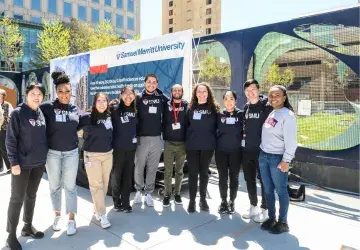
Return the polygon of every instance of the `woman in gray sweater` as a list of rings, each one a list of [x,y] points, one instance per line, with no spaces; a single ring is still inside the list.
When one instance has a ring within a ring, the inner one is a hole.
[[[287,215],[289,204],[289,195],[287,189],[289,164],[294,157],[297,146],[297,131],[296,120],[293,109],[289,102],[285,86],[275,85],[270,88],[269,95],[269,101],[274,110],[270,113],[263,126],[262,131],[261,151],[259,157],[259,166],[264,186],[269,214],[269,218],[261,225],[261,229],[267,230],[271,233],[278,234],[289,231],[287,220]],[[276,221],[275,200],[274,189],[277,192],[280,204],[278,221]]]

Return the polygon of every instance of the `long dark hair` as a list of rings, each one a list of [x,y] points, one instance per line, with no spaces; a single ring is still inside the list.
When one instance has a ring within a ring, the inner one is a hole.
[[[127,90],[131,91],[135,96],[135,98],[131,104],[130,105],[133,109],[135,113],[136,111],[136,94],[134,89],[131,85],[127,85],[123,87],[120,93],[119,108],[119,109],[123,110],[125,106],[125,105],[121,97],[122,94]]]
[[[204,86],[207,88],[208,94],[207,102],[209,106],[210,110],[212,108],[214,108],[216,112],[218,112],[220,111],[220,107],[217,102],[211,88],[208,83],[203,82],[196,85],[194,89],[193,88],[192,96],[190,104],[190,109],[194,106],[192,105],[198,104],[198,100],[196,94],[197,90],[199,86]]]
[[[291,110],[294,114],[295,112],[292,106],[289,101],[288,94],[287,96],[287,91],[286,87],[285,87],[282,85],[272,85],[269,89],[276,88],[282,91],[284,96],[286,97],[284,104],[284,107],[289,108],[287,109]]]
[[[97,120],[101,117],[107,116],[111,114],[110,113],[109,97],[107,94],[103,93],[99,92],[101,93],[96,93],[94,97],[93,102],[91,109],[91,121],[92,125],[96,125],[97,124]],[[100,96],[104,96],[106,98],[107,102],[107,109],[103,112],[105,113],[99,113],[97,109],[96,110],[96,105],[97,101]]]

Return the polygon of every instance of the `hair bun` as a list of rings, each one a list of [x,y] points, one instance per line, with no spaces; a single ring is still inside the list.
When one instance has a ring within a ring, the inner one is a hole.
[[[55,71],[53,72],[52,72],[51,76],[53,80],[55,85],[57,85],[65,83],[69,83],[70,81],[69,76],[63,71]]]

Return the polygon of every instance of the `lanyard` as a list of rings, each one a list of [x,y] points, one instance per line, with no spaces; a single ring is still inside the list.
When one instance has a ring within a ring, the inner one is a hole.
[[[246,136],[245,130],[246,132],[246,122],[248,118],[248,115],[250,106],[248,106],[245,113],[245,118],[243,122],[243,136],[244,140]]]
[[[174,116],[174,120],[176,125],[178,122],[178,118],[180,111],[181,103],[180,101],[178,109],[176,112],[176,107],[174,102],[173,101],[172,105]]]

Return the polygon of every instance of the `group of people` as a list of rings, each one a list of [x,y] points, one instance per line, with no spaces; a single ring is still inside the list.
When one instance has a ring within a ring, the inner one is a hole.
[[[20,234],[42,239],[44,233],[36,230],[32,224],[36,195],[41,178],[45,168],[48,176],[51,199],[54,211],[53,231],[61,230],[61,214],[62,186],[65,190],[67,222],[67,234],[72,235],[76,233],[77,194],[76,179],[79,163],[78,136],[79,131],[83,131],[84,164],[87,174],[94,207],[94,215],[104,229],[111,226],[106,214],[105,199],[110,183],[115,211],[132,212],[130,197],[134,179],[136,192],[133,203],[144,203],[148,206],[154,206],[152,194],[155,188],[155,179],[163,147],[165,171],[163,207],[169,207],[173,195],[175,204],[182,204],[181,191],[184,163],[187,159],[188,172],[189,194],[190,199],[187,211],[193,214],[196,210],[196,199],[198,180],[200,197],[199,206],[204,212],[209,210],[206,198],[210,164],[214,153],[219,176],[219,188],[222,201],[218,209],[219,213],[234,213],[240,167],[242,164],[251,206],[249,211],[242,216],[262,223],[260,227],[273,233],[281,233],[289,230],[287,223],[287,212],[289,204],[289,196],[287,192],[287,183],[289,164],[294,156],[296,148],[296,120],[284,86],[275,85],[270,88],[268,100],[259,96],[259,83],[255,80],[248,80],[244,85],[244,90],[249,102],[241,110],[236,107],[237,95],[232,91],[224,92],[223,99],[225,109],[221,110],[215,99],[212,89],[207,83],[200,83],[194,87],[190,104],[183,99],[183,89],[181,85],[172,86],[170,99],[159,89],[157,76],[151,73],[145,77],[145,89],[137,95],[131,86],[124,87],[121,91],[119,100],[110,101],[107,94],[97,93],[94,97],[91,109],[82,114],[70,101],[72,91],[69,77],[63,72],[53,72],[52,77],[56,88],[57,100],[42,103],[45,91],[41,85],[34,83],[26,87],[26,102],[18,105],[11,114],[6,136],[6,147],[12,173],[10,198],[7,227],[8,234],[7,244],[10,249],[21,249],[16,234],[21,209],[24,205],[24,226]],[[261,212],[257,206],[257,194],[256,181],[257,177],[261,179],[262,193]],[[280,208],[278,220],[276,218],[274,189],[279,196]],[[175,171],[175,184],[173,189],[172,180]],[[230,192],[228,201],[228,179],[230,184]]]

